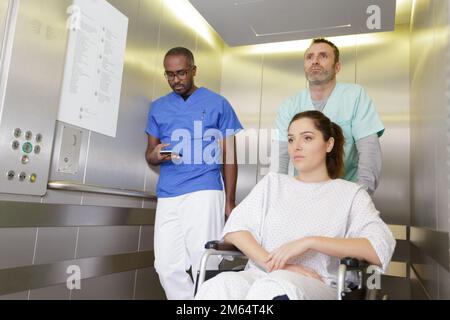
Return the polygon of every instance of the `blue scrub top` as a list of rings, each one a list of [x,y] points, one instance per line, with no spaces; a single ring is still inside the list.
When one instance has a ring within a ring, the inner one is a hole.
[[[163,198],[173,197],[203,190],[223,190],[222,173],[222,157],[218,141],[235,134],[243,128],[229,102],[221,96],[205,88],[198,88],[186,101],[179,95],[173,92],[153,102],[149,111],[146,133],[157,138],[164,144],[171,144],[166,149],[172,149],[182,154],[180,161],[169,161],[161,164],[159,180],[157,186],[157,196]]]
[[[344,162],[345,170],[344,179],[353,182],[357,181],[358,167],[358,155],[355,142],[370,135],[377,134],[380,138],[385,130],[373,104],[372,100],[361,86],[355,84],[337,83],[335,88],[329,98],[323,111],[325,115],[342,128],[345,137],[344,152]],[[306,89],[291,97],[282,104],[278,112],[276,123],[278,131],[278,140],[287,142],[288,126],[295,115],[301,112],[315,110],[312,101],[309,90]]]

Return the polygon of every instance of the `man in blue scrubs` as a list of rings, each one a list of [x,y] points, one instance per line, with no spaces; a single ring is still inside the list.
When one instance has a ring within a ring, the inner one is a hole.
[[[286,100],[279,109],[276,122],[276,126],[278,130],[279,156],[278,164],[274,169],[272,165],[272,170],[282,173],[288,173],[289,165],[289,158],[287,150],[287,129],[290,122],[297,113],[309,110],[318,110],[322,112],[342,128],[345,138],[345,156],[344,160],[345,168],[344,179],[358,183],[365,187],[370,194],[374,193],[378,185],[381,171],[382,154],[379,139],[384,131],[384,127],[376,111],[371,99],[362,87],[355,84],[337,83],[336,75],[341,69],[341,64],[339,58],[339,49],[331,42],[325,39],[314,39],[311,45],[304,55],[304,67],[306,77],[309,83],[309,87]]]
[[[173,92],[153,102],[149,113],[146,131],[148,135],[148,145],[146,153],[147,162],[151,165],[160,167],[160,175],[157,187],[158,203],[156,213],[154,245],[155,259],[155,267],[168,299],[194,299],[194,284],[186,271],[190,268],[195,279],[205,244],[209,240],[219,239],[225,220],[225,215],[229,215],[235,206],[235,196],[237,177],[237,160],[234,136],[242,127],[232,107],[225,98],[205,88],[197,88],[194,83],[196,71],[193,54],[188,49],[179,47],[169,50],[164,59],[165,76]],[[219,261],[213,259],[209,268],[217,269]],[[173,155],[161,154],[162,150],[173,150]]]

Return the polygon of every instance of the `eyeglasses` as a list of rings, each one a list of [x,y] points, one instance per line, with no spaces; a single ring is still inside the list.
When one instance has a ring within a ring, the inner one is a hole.
[[[173,81],[175,78],[176,77],[180,80],[184,80],[187,76],[188,72],[194,68],[192,67],[190,67],[190,68],[173,72],[167,72],[167,70],[164,74],[165,78],[169,81]]]

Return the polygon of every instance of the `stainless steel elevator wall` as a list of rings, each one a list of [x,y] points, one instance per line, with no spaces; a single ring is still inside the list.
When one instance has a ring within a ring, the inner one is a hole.
[[[165,298],[153,267],[153,222],[155,202],[128,197],[102,195],[70,191],[49,190],[44,197],[0,194],[0,279],[16,276],[18,280],[9,285],[0,283],[0,299],[16,298],[23,299],[136,299]],[[57,122],[49,177],[50,181],[66,181],[109,188],[129,189],[154,193],[158,172],[147,167],[144,156],[147,142],[145,131],[148,109],[152,100],[171,91],[163,75],[162,59],[167,50],[176,46],[186,46],[194,52],[198,69],[197,83],[218,92],[221,83],[223,41],[216,34],[192,9],[188,1],[177,1],[177,7],[173,7],[173,0],[110,0],[109,2],[129,18],[129,26],[117,134],[116,139],[82,129],[82,142],[78,173],[73,175],[57,172],[57,166],[63,123]],[[53,104],[59,100],[59,86],[48,85],[61,83],[67,35],[66,29],[67,7],[71,4],[71,0],[20,0],[19,21],[27,25],[33,21],[46,30],[50,29],[57,38],[36,61],[36,65],[51,64],[45,73],[33,74],[33,70],[25,70],[21,76]],[[70,292],[57,276],[57,272],[47,278],[49,270],[59,270],[65,266],[67,261],[84,264],[96,270],[92,273],[88,272],[82,282],[82,290]],[[27,54],[39,48],[34,45],[35,36],[17,38],[13,53],[17,58],[26,47]],[[4,21],[4,14],[9,2],[18,0],[0,0],[0,24]],[[28,282],[18,281],[23,272],[32,274]],[[129,210],[137,210],[141,222],[131,223],[136,212]],[[36,104],[36,99],[23,102],[29,107]],[[26,97],[23,92],[17,91],[8,95]],[[72,216],[76,211],[82,220],[74,221]],[[21,105],[10,106],[20,111]],[[126,260],[134,262],[125,266]],[[108,267],[112,260],[114,269]],[[48,282],[38,281],[44,277]]]
[[[450,299],[449,233],[450,147],[449,140],[450,120],[449,82],[450,58],[450,12],[449,1],[429,0],[429,1],[413,1],[411,28],[411,147],[411,222],[410,236],[412,245],[411,258],[412,298]]]

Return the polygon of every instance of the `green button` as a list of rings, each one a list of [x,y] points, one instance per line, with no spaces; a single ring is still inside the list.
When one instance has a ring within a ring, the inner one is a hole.
[[[28,143],[24,143],[22,147],[23,152],[28,154],[32,152],[33,150],[33,145],[31,143],[27,142]]]

